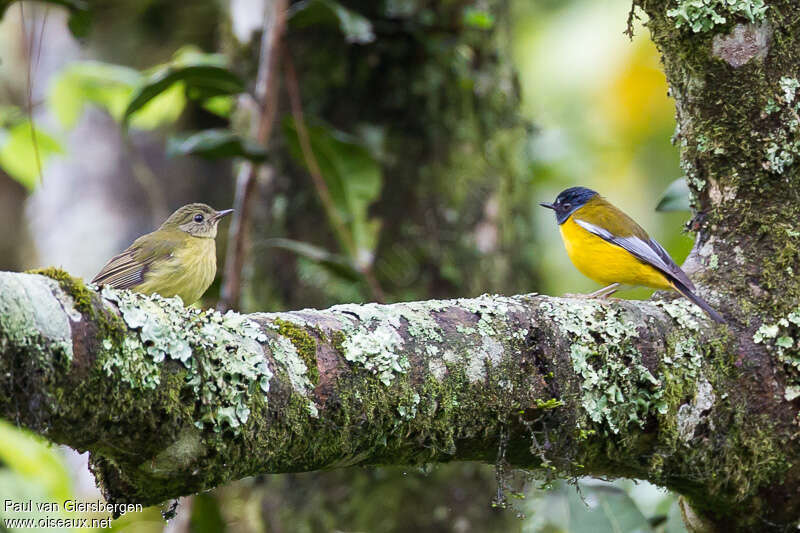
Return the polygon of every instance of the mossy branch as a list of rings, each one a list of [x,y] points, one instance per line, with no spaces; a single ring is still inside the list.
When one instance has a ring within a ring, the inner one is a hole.
[[[106,289],[98,292],[56,269],[46,270],[43,275],[0,273],[0,414],[53,440],[92,453],[91,465],[110,500],[154,503],[260,473],[299,471],[374,464],[409,464],[458,460],[494,461],[502,454],[509,465],[537,470],[551,477],[602,475],[641,478],[676,489],[711,511],[732,503],[752,510],[790,461],[779,443],[776,416],[748,412],[736,384],[752,377],[738,362],[725,328],[710,324],[700,310],[685,301],[607,302],[525,295],[379,305],[340,305],[330,309],[244,315],[183,307],[179,300]]]

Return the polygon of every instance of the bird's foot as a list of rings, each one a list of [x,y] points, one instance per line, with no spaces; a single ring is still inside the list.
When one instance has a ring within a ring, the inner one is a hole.
[[[620,283],[613,283],[594,292],[586,294],[576,294],[568,293],[564,295],[566,297],[580,299],[608,299],[618,290],[621,285]]]

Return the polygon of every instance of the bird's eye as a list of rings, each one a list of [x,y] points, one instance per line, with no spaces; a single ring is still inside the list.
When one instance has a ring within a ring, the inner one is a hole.
[[[565,209],[569,209],[571,208],[571,204],[570,203],[566,203],[561,206]]]
[[[199,223],[203,222],[204,218],[202,214],[196,214],[194,217],[194,221],[198,223]]]

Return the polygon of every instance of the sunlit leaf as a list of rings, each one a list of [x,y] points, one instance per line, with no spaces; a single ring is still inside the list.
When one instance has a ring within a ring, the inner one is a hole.
[[[468,7],[463,11],[462,18],[463,23],[468,26],[479,29],[491,29],[494,25],[494,17],[490,12],[472,7]]]
[[[222,95],[235,94],[244,91],[244,85],[240,78],[224,67],[203,64],[205,65],[174,66],[170,65],[161,69],[151,76],[135,90],[128,104],[123,116],[123,123],[127,124],[132,115],[144,107],[147,103],[168,90],[178,83],[183,83],[186,91],[199,99]]]
[[[206,99],[202,104],[202,107],[206,110],[214,114],[224,118],[229,118],[235,107],[235,100],[233,96],[226,95],[222,96],[217,96]]]
[[[367,18],[360,14],[343,6],[334,0],[305,0],[292,6],[290,13],[290,20],[295,27],[302,28],[319,24],[334,24],[342,31],[347,42],[362,44],[374,41],[375,37],[372,24]]]
[[[34,481],[43,489],[47,496],[56,501],[62,502],[71,496],[71,482],[69,472],[55,449],[41,438],[0,419],[0,440],[3,444],[0,448],[0,463],[15,474]]]
[[[234,157],[241,157],[256,162],[263,162],[267,156],[267,152],[264,147],[249,139],[245,139],[229,130],[223,129],[209,129],[183,137],[174,137],[169,140],[168,151],[171,155],[194,155],[210,159],[214,159]]]
[[[74,127],[87,104],[93,104],[108,112],[116,121],[121,121],[135,88],[141,83],[143,76],[139,71],[123,66],[93,61],[74,62],[59,73],[52,84],[48,96],[48,103],[60,123],[66,128]],[[176,121],[187,103],[181,83],[175,84],[151,100],[135,114],[131,121],[133,126],[138,129],[148,130]]]
[[[685,178],[680,178],[673,181],[668,187],[662,196],[656,208],[656,211],[666,212],[671,211],[691,211],[690,198],[690,192]]]
[[[94,61],[82,61],[70,64],[59,73],[50,87],[48,95],[48,102],[56,117],[65,128],[73,128],[80,117],[87,102],[103,108],[113,117],[118,120],[122,117],[134,88],[141,80],[141,74],[134,69],[118,65]]]
[[[380,166],[367,149],[350,136],[327,126],[315,125],[307,128],[311,148],[330,193],[335,207],[347,225],[355,245],[357,256],[353,259],[361,265],[370,264],[381,224],[378,220],[371,220],[368,215],[368,208],[379,196],[383,180]],[[288,117],[284,124],[284,131],[289,144],[290,152],[294,159],[305,167],[307,163],[301,148],[293,120]]]
[[[50,156],[63,151],[60,143],[37,127],[32,127],[31,122],[26,119],[7,129],[0,129],[0,168],[29,190],[33,190],[39,181],[40,173],[40,163],[42,167]],[[35,145],[33,133],[35,131]]]
[[[275,238],[267,240],[263,244],[264,247],[284,249],[310,260],[324,267],[330,272],[342,278],[352,281],[359,281],[362,277],[347,259],[315,245],[309,243],[288,239]]]

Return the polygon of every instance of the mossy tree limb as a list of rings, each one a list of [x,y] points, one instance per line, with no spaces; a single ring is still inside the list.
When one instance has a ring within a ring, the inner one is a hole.
[[[798,509],[791,498],[774,507],[778,479],[781,495],[797,486],[789,465],[798,458],[783,446],[791,436],[781,421],[793,416],[785,402],[774,402],[753,413],[740,391],[752,391],[755,373],[725,329],[711,324],[699,310],[684,300],[645,302],[605,302],[520,295],[382,305],[340,305],[328,310],[241,315],[186,309],[177,301],[106,289],[99,293],[53,268],[42,275],[0,273],[0,414],[56,441],[92,453],[91,465],[111,500],[154,503],[260,473],[299,471],[374,464],[410,464],[459,460],[496,461],[501,454],[510,466],[539,470],[552,477],[603,475],[647,479],[679,491],[710,515],[721,509],[740,520],[784,521]]]

